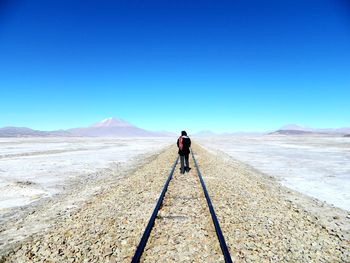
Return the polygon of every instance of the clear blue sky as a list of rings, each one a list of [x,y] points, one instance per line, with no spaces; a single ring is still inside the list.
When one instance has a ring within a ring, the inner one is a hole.
[[[84,126],[109,116],[121,117],[143,128],[158,130],[176,130],[186,129],[190,131],[209,129],[216,131],[261,130],[271,130],[287,123],[296,123],[317,127],[329,127],[350,126],[350,5],[348,0],[284,0],[264,1],[260,0],[166,1],[147,1],[117,0],[113,1],[41,0],[0,0],[0,126],[14,125],[46,130]]]

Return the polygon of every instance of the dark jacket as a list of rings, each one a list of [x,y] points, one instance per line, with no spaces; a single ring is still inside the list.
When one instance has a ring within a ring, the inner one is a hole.
[[[183,143],[183,148],[181,151],[180,148],[179,149],[178,154],[182,156],[187,155],[190,153],[191,140],[190,139],[188,136],[182,136],[183,140],[182,139]],[[179,141],[180,137],[177,141],[177,146],[179,147]]]

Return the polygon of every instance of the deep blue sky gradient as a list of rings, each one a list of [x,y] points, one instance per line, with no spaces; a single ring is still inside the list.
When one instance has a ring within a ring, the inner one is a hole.
[[[0,0],[0,127],[8,125],[23,126],[46,130],[84,126],[109,116],[121,117],[143,128],[175,131],[183,129],[194,131],[209,129],[216,131],[261,130],[271,130],[287,123],[298,123],[316,127],[331,127],[350,126],[350,3],[345,0],[323,0],[263,1],[259,0],[221,1],[141,1],[119,0],[113,1],[41,0]]]

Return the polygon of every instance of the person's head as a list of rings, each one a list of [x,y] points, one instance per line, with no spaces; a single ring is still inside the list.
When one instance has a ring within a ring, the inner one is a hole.
[[[182,131],[181,134],[181,136],[187,136],[187,135],[186,131]]]

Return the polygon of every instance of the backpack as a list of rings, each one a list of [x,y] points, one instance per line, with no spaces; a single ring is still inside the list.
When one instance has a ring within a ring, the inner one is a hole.
[[[183,148],[183,139],[181,135],[179,138],[179,149],[182,150]]]

